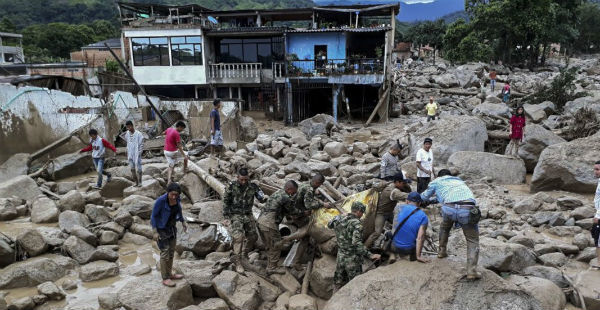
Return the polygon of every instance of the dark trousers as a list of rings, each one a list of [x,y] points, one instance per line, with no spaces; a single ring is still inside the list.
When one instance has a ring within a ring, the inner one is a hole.
[[[427,188],[430,182],[431,178],[432,177],[417,177],[417,192],[420,193],[424,192]]]
[[[160,251],[160,268],[161,276],[163,280],[170,279],[172,272],[172,268],[174,255],[176,244],[176,227],[173,226],[164,230],[158,230],[159,238],[157,242],[158,247]]]
[[[406,255],[408,255],[410,261],[416,261],[417,257],[416,256],[416,248],[407,249],[403,249],[397,248],[392,244],[390,248],[393,253],[405,256]]]

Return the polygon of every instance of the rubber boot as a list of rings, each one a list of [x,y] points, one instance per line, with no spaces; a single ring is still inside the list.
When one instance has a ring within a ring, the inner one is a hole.
[[[235,267],[235,272],[242,274],[246,273],[245,272],[245,270],[243,266],[241,261],[242,259],[240,255],[233,255],[231,258],[231,260]]]
[[[480,279],[481,278],[481,274],[477,271],[479,248],[478,244],[475,244],[467,242],[467,279],[472,280]]]
[[[447,251],[447,247],[448,239],[449,235],[448,232],[440,228],[439,237],[439,248],[437,257],[441,259],[441,258],[445,258],[448,257]]]
[[[137,179],[137,174],[135,169],[131,169],[131,174],[132,178],[135,183],[136,186],[140,185],[139,184],[138,177]]]
[[[137,184],[135,184],[139,187],[141,187],[142,183],[142,175],[143,177],[142,171],[138,171],[137,174]]]

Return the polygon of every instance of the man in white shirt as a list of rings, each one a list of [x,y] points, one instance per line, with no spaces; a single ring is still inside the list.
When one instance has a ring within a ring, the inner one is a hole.
[[[431,150],[432,144],[432,139],[427,137],[424,141],[423,147],[418,151],[416,155],[417,175],[417,192],[421,193],[426,190],[431,179],[435,177],[435,172],[433,164],[434,159],[433,154]]]
[[[596,189],[594,200],[594,204],[596,211],[596,213],[593,220],[594,225],[598,224],[600,220],[600,161],[596,161],[594,165],[594,176],[599,179],[597,188]],[[598,264],[600,267],[600,246],[599,241],[597,236],[594,236],[595,240],[596,250],[598,260],[599,259]]]
[[[128,131],[126,132],[127,148],[127,152],[128,160],[132,175],[132,179],[136,182],[136,186],[139,187],[142,181],[142,163],[143,143],[144,137],[140,131],[136,131],[132,121],[126,121],[126,127]]]

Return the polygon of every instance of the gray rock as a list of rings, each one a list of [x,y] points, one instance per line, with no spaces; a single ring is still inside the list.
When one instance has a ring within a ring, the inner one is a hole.
[[[575,114],[580,110],[584,108],[590,109],[596,113],[596,114],[600,114],[600,105],[597,97],[589,96],[578,98],[572,101],[567,102],[564,107],[564,111],[570,114]]]
[[[417,130],[417,131],[410,134],[410,139],[411,143],[410,152],[411,156],[415,156],[417,152],[422,146],[424,139],[428,137],[433,139],[432,151],[433,149],[436,164],[441,164],[446,163],[450,156],[456,152],[461,151],[470,151],[483,152],[485,142],[488,138],[485,123],[476,117],[463,116],[448,118],[443,118],[435,122],[430,122]]]
[[[518,202],[513,206],[513,211],[518,214],[523,214],[532,213],[538,210],[542,207],[543,201],[538,198],[534,196],[530,196]]]
[[[149,239],[152,239],[153,237],[154,232],[152,227],[148,225],[139,224],[135,224],[135,223],[130,226],[129,231],[135,234],[141,235]]]
[[[52,282],[48,281],[38,285],[37,289],[39,293],[46,296],[50,299],[55,300],[61,300],[65,298],[65,293]]]
[[[60,195],[63,195],[67,193],[72,190],[76,190],[78,188],[77,187],[76,183],[72,182],[57,182],[56,185],[56,193]]]
[[[48,250],[48,245],[42,235],[38,230],[34,229],[28,229],[17,236],[17,241],[23,250],[31,257],[40,255],[44,253]]]
[[[124,243],[129,244],[142,245],[150,243],[152,240],[145,237],[127,232],[126,232],[122,238],[121,241]]]
[[[528,248],[533,249],[535,245],[535,243],[533,239],[523,236],[515,236],[507,240],[509,241],[507,242],[520,244],[527,247]]]
[[[338,142],[332,141],[334,142],[330,142],[325,145],[323,150],[330,156],[333,158],[336,158],[348,153],[348,150],[344,143]]]
[[[100,236],[99,243],[101,245],[108,245],[117,244],[119,239],[119,235],[116,233],[112,231],[103,231]]]
[[[118,234],[120,238],[125,235],[125,228],[114,222],[109,222],[99,226],[99,229],[106,231],[110,231],[114,232]]]
[[[15,260],[15,251],[12,245],[13,244],[8,242],[10,241],[4,239],[4,238],[0,237],[0,267],[4,267],[9,265],[13,263]]]
[[[186,251],[190,251],[199,257],[204,257],[209,253],[215,251],[220,243],[217,238],[218,231],[216,226],[213,225],[203,228],[198,224],[189,223],[188,226],[187,232],[180,232],[177,236],[177,244],[176,248],[178,252]]]
[[[523,161],[510,156],[482,152],[464,151],[460,151],[451,155],[448,160],[448,165],[457,169],[461,175],[472,175],[477,178],[488,177],[492,179],[494,183],[503,184],[519,184],[525,182],[526,169]]]
[[[0,270],[0,289],[8,289],[26,287],[31,287],[49,281],[55,281],[66,275],[66,268],[62,266],[52,259],[44,257],[36,257],[23,261],[14,263]]]
[[[80,272],[80,277],[83,282],[88,282],[100,280],[111,277],[119,275],[119,269],[117,264],[112,262],[105,261],[99,260],[83,265]]]
[[[194,203],[198,202],[206,198],[209,187],[199,176],[194,173],[187,173],[183,178],[180,183],[183,191],[190,199]]]
[[[596,270],[586,270],[580,272],[574,280],[574,286],[583,297],[587,309],[598,309],[600,306],[600,298],[595,287],[597,287],[599,283],[599,278],[600,272]]]
[[[581,250],[593,245],[594,243],[593,239],[590,234],[586,232],[584,232],[577,234],[573,239],[572,243],[576,246]]]
[[[548,146],[542,153],[533,173],[531,184],[531,190],[536,192],[539,191],[557,189],[576,192],[593,193],[597,184],[597,179],[594,178],[592,173],[580,173],[583,171],[587,171],[600,156],[600,149],[593,147],[600,143],[600,133],[590,137],[575,140],[565,143],[560,143]],[[575,156],[578,160],[572,161]]]
[[[155,179],[146,179],[141,183],[141,187],[132,186],[124,189],[123,193],[123,197],[128,197],[134,195],[146,196],[152,199],[156,199],[161,195],[165,193],[165,189],[161,185],[159,181]]]
[[[19,213],[17,209],[18,206],[21,205],[22,200],[18,198],[14,197],[15,198],[0,198],[0,221],[7,221],[15,219],[19,216]]]
[[[107,198],[123,198],[123,193],[126,188],[130,187],[135,184],[126,178],[124,177],[113,176],[110,182],[105,184],[100,191],[100,196]],[[128,170],[128,176],[130,173]]]
[[[59,226],[61,230],[67,233],[71,233],[71,229],[75,226],[80,226],[85,227],[90,224],[89,220],[84,214],[74,211],[65,211],[60,213],[58,223],[59,221]]]
[[[306,163],[313,173],[320,173],[325,176],[334,176],[337,172],[337,170],[332,164],[325,162],[313,160],[310,160],[310,161]]]
[[[244,116],[240,116],[239,118],[238,116],[240,127],[241,140],[247,142],[251,142],[255,140],[257,138],[258,134],[258,128],[252,117]]]
[[[547,310],[564,310],[566,303],[565,293],[555,284],[553,282],[543,278],[538,278],[538,277],[511,275],[508,279],[508,281],[515,284],[520,288],[527,292],[540,302],[542,309]]]
[[[223,299],[219,298],[210,298],[198,304],[198,310],[229,310],[229,306],[227,304]]]
[[[337,124],[332,116],[325,114],[319,114],[311,118],[302,121],[298,124],[298,128],[309,138],[318,135],[328,134],[332,129],[337,128]]]
[[[589,230],[592,228],[593,224],[593,218],[587,218],[589,219],[584,219],[576,221],[575,225],[580,227],[585,230]]]
[[[510,118],[511,114],[510,113],[510,108],[506,104],[502,103],[493,103],[485,102],[475,107],[472,111],[474,115],[482,115],[500,117],[506,118]]]
[[[131,275],[138,276],[144,275],[149,273],[153,270],[152,269],[149,265],[145,264],[140,264],[142,265],[137,265],[127,268],[127,273]],[[190,280],[187,276],[186,279],[186,280]]]
[[[566,210],[572,210],[577,208],[583,206],[583,202],[580,200],[574,197],[568,196],[564,196],[566,197],[561,197],[557,199],[557,204],[561,209]]]
[[[589,247],[587,248],[586,248],[578,254],[575,258],[576,260],[581,262],[588,263],[592,260],[597,257],[596,248],[594,247]]]
[[[127,210],[123,209],[119,209],[119,210],[113,219],[116,223],[125,228],[129,228],[133,223],[133,218],[131,214]]]
[[[29,176],[24,175],[22,176],[18,176],[4,181],[0,183],[0,197],[11,197],[15,196],[21,199],[29,201],[34,201],[38,196],[43,195],[41,191],[38,187],[36,182]]]
[[[143,219],[149,220],[153,208],[154,200],[148,197],[137,195],[131,195],[124,199],[121,204],[121,208],[127,211],[134,216],[138,216]]]
[[[77,281],[70,279],[66,279],[61,285],[61,287],[65,290],[73,290],[77,288]]]
[[[86,194],[84,196],[86,203],[86,204],[103,205],[104,203],[104,199],[101,195],[99,191],[91,191],[93,192],[89,192]]]
[[[63,196],[59,201],[58,205],[61,211],[65,211],[69,210],[78,212],[83,213],[85,205],[85,199],[80,192],[76,190],[72,190]]]
[[[175,262],[174,267],[179,273],[183,274],[185,278],[190,284],[195,297],[206,298],[217,297],[217,294],[212,284],[212,279],[214,276],[211,270],[216,263],[202,260],[180,260]]]
[[[333,277],[335,272],[336,266],[336,258],[332,256],[324,254],[321,258],[316,259],[314,262],[312,271],[310,275],[309,282],[309,286],[311,290],[314,294],[320,298],[325,299],[331,298],[333,290]]]
[[[154,310],[174,310],[183,308],[190,305],[194,304],[194,301],[190,284],[185,281],[177,281],[175,288],[169,288],[165,286],[152,275],[146,275],[131,280],[129,285],[125,285],[118,292],[118,301],[125,309]]]
[[[70,153],[58,157],[53,160],[52,161],[47,169],[50,175],[53,180],[57,180],[79,175],[84,174],[92,168],[92,159],[91,154],[87,153]]]
[[[90,204],[85,206],[85,213],[84,213],[89,219],[92,223],[96,223],[107,222],[112,220],[112,218],[110,214],[105,207],[101,206],[93,205]]]
[[[30,158],[30,154],[24,153],[18,153],[13,155],[0,165],[0,180],[8,180],[18,176],[27,175],[29,167],[28,165]]]
[[[575,220],[579,220],[591,218],[595,215],[596,212],[595,208],[588,206],[583,206],[575,209],[571,212],[570,216],[574,218]]]
[[[219,297],[226,301],[230,308],[237,309],[256,309],[261,302],[258,282],[252,280],[246,277],[229,270],[226,270],[222,272],[212,280],[213,286]]]
[[[561,271],[556,268],[547,266],[541,266],[537,265],[535,266],[531,266],[523,269],[522,274],[523,275],[533,276],[546,279],[551,281],[559,287],[562,288],[566,288],[570,286],[569,282],[565,279]]]
[[[539,256],[539,260],[542,261],[545,266],[558,267],[560,267],[567,263],[568,259],[565,255],[559,252],[554,252],[556,253],[550,253]]]
[[[82,226],[76,225],[71,228],[70,233],[71,235],[75,236],[80,239],[93,246],[97,246],[98,244],[98,240],[95,234],[94,234]]]
[[[33,310],[35,306],[35,304],[32,298],[30,297],[24,297],[13,301],[11,305],[8,308],[8,310]]]
[[[53,201],[46,197],[42,197],[34,201],[32,205],[31,214],[31,221],[34,223],[54,223],[58,221],[59,217],[59,209]]]
[[[122,305],[118,299],[118,297],[117,293],[103,293],[99,295],[98,296],[98,302],[99,304],[102,309],[107,309],[111,310],[116,309],[121,307]]]
[[[548,223],[557,217],[558,217],[562,216],[560,212],[545,211],[539,211],[532,215],[532,217],[530,223],[532,226],[537,227]],[[557,225],[555,226],[559,226],[561,225]]]
[[[541,126],[536,124],[528,124],[525,128],[525,136],[522,144],[519,150],[518,154],[524,161],[528,172],[533,172],[538,162],[540,155],[545,148],[551,145],[566,142],[565,140],[549,130],[547,130]]]
[[[303,294],[299,294],[290,297],[289,302],[288,310],[309,310],[316,309],[317,305],[316,300],[312,297],[308,295]]]
[[[210,201],[199,203],[194,204],[193,208],[200,209],[200,211],[198,214],[198,220],[206,222],[222,222],[224,218],[223,215],[223,202],[220,200],[216,200],[214,201]]]

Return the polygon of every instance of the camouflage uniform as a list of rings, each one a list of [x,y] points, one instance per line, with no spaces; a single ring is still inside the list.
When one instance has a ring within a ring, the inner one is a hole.
[[[264,199],[264,195],[262,191],[256,184],[250,183],[242,186],[239,182],[235,181],[230,183],[225,192],[224,199],[223,214],[225,218],[231,221],[230,231],[232,236],[233,246],[233,254],[238,257],[241,254],[247,255],[249,251],[253,249],[254,244],[257,238],[255,223],[252,213],[252,209],[255,196],[261,203]],[[243,238],[246,237],[245,243]]]
[[[322,203],[316,196],[316,191],[309,182],[300,184],[296,195],[295,203],[288,208],[287,212],[294,222],[298,221],[302,223],[302,219],[309,218],[305,214],[306,211],[310,211],[318,209],[322,207]]]
[[[410,190],[406,191],[402,191],[395,187],[394,183],[390,183],[382,189],[379,189],[378,201],[375,222],[375,228],[372,234],[367,239],[365,242],[365,246],[371,249],[374,243],[383,232],[386,221],[392,222],[395,217],[393,213],[396,205],[406,199]]]
[[[279,230],[279,225],[282,221],[284,212],[292,207],[294,203],[295,196],[289,196],[282,188],[270,196],[262,210],[260,215],[257,221],[260,235],[267,249],[268,269],[272,269],[277,267],[277,263],[281,255],[281,236]]]
[[[362,263],[365,258],[369,258],[371,254],[364,245],[362,241],[362,235],[363,229],[360,219],[350,212],[349,214],[338,216],[328,223],[328,227],[335,230],[338,245],[337,262],[336,270],[334,276],[334,285],[339,288],[351,280],[356,276],[362,273]]]

